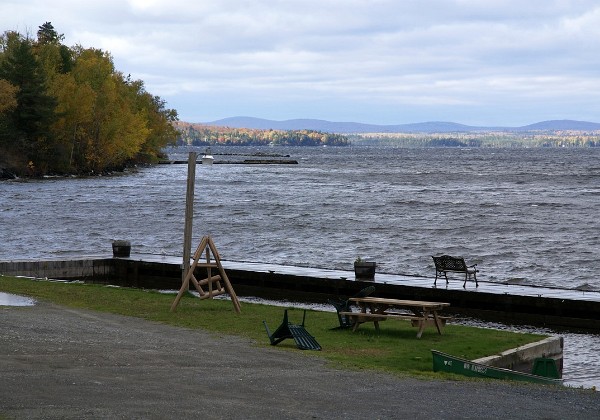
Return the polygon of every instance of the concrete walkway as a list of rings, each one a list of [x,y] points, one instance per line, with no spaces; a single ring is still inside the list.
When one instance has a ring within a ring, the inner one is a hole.
[[[204,418],[226,419],[304,419],[311,418],[334,419],[396,418],[459,419],[509,418],[530,419],[596,419],[600,410],[600,394],[595,391],[497,382],[436,381],[401,378],[379,373],[343,371],[329,367],[312,352],[259,347],[246,340],[228,336],[215,336],[203,331],[171,327],[134,318],[66,308],[45,303],[29,307],[0,307],[0,418],[23,419],[168,419]]]

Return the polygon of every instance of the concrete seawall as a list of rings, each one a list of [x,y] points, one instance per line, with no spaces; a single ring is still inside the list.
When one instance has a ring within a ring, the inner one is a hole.
[[[529,344],[505,351],[499,354],[473,360],[473,362],[496,367],[501,367],[528,373],[532,371],[534,360],[539,357],[551,358],[555,360],[557,368],[562,376],[563,364],[563,356],[564,342],[562,337],[549,337],[541,341]]]
[[[16,276],[20,276],[40,278],[65,279],[81,279],[109,277],[114,271],[114,264],[110,264],[112,259],[75,259],[71,260],[56,260],[34,261],[14,261],[0,262],[0,274]]]
[[[224,261],[223,265],[238,295],[319,303],[324,303],[333,296],[350,296],[368,285],[376,285],[376,296],[382,297],[449,302],[451,306],[449,312],[493,321],[593,331],[600,331],[600,293],[569,290],[506,285],[480,282],[478,289],[470,285],[462,289],[462,281],[452,281],[448,286],[432,287],[433,279],[386,274],[377,274],[374,282],[355,281],[353,272],[273,265],[269,264]],[[0,262],[0,274],[18,276],[72,280],[154,289],[179,289],[181,284],[181,260],[175,257],[148,255],[133,255],[129,258],[95,257],[74,258],[67,260],[20,261]],[[204,275],[200,268],[196,276],[199,280]]]

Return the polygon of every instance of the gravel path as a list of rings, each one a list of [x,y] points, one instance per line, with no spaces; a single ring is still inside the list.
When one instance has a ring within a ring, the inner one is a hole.
[[[328,419],[400,418],[457,419],[511,418],[518,419],[597,419],[600,411],[600,393],[585,390],[490,382],[436,381],[399,378],[379,373],[342,371],[328,367],[311,352],[283,351],[276,348],[257,348],[247,340],[158,324],[134,318],[67,308],[46,303],[38,303],[32,307],[0,307],[0,418],[29,419],[152,419],[186,418],[295,419],[317,418]]]

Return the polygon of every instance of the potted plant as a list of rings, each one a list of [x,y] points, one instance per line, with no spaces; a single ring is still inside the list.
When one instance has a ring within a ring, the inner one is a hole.
[[[355,279],[357,280],[374,281],[376,265],[376,262],[363,260],[359,255],[354,262]]]

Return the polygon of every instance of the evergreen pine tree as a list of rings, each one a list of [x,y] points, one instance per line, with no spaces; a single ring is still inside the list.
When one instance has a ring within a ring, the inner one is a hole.
[[[0,77],[19,89],[16,95],[17,105],[8,115],[13,131],[14,137],[7,147],[20,153],[25,165],[30,161],[41,170],[45,171],[52,158],[51,154],[52,146],[50,136],[50,126],[54,119],[54,110],[56,106],[56,100],[51,96],[47,94],[45,74],[33,54],[31,40],[23,39],[16,43],[15,48],[5,52],[6,56],[0,65]]]

